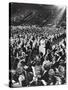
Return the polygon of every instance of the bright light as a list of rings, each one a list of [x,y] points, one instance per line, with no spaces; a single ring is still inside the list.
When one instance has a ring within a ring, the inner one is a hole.
[[[56,17],[53,22],[54,22],[55,25],[57,25],[60,21],[61,20],[63,15],[66,8],[65,6],[57,6],[58,13]]]
[[[65,10],[66,6],[59,5],[61,6],[56,6],[57,8],[57,10],[63,9],[64,8]]]
[[[65,8],[65,6],[58,6],[59,9]]]

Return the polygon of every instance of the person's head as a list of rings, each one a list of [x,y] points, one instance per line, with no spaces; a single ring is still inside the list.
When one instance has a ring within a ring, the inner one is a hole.
[[[36,61],[36,65],[38,66],[41,65],[40,61]]]
[[[51,68],[48,72],[49,75],[51,76],[55,74],[55,71],[52,69]]]
[[[24,82],[25,78],[24,74],[23,74],[21,75],[20,75],[18,79],[20,84],[21,83],[22,83],[23,80]]]
[[[18,67],[17,65],[16,74],[21,75],[23,71],[23,67],[21,66]]]
[[[65,69],[63,66],[59,65],[58,69],[60,73],[61,72],[64,73]]]

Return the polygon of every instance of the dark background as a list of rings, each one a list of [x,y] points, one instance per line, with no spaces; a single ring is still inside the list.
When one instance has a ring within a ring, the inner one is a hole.
[[[11,25],[16,25],[14,26],[20,25],[24,25],[22,24],[27,25],[31,25],[46,26],[48,24],[54,24],[53,21],[59,13],[61,11],[57,9],[59,8],[58,7],[54,5],[50,5],[38,4],[32,4],[18,3],[9,3],[9,12],[10,10],[9,15],[9,22],[11,22]],[[62,18],[60,22],[61,24],[61,21],[66,21],[66,9],[65,11]]]

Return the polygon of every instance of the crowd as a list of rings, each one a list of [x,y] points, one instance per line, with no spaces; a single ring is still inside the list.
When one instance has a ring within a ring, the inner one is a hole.
[[[13,35],[12,32],[9,40],[9,50],[10,54],[9,57],[10,61],[9,59],[10,64],[9,69],[10,69],[9,72],[9,82],[10,87],[14,87],[31,86],[37,86],[54,85],[58,85],[65,84],[66,82],[66,35],[65,33],[61,34],[62,33],[52,35],[48,35],[46,36],[45,34],[45,36],[41,34],[42,35],[38,35],[34,33],[27,33],[23,32],[22,34],[17,34],[17,33]]]

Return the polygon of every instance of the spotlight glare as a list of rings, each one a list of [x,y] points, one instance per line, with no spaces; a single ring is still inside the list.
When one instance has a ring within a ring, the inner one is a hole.
[[[60,10],[61,9],[65,9],[67,7],[63,6],[59,5],[61,6],[57,6],[57,9]]]

